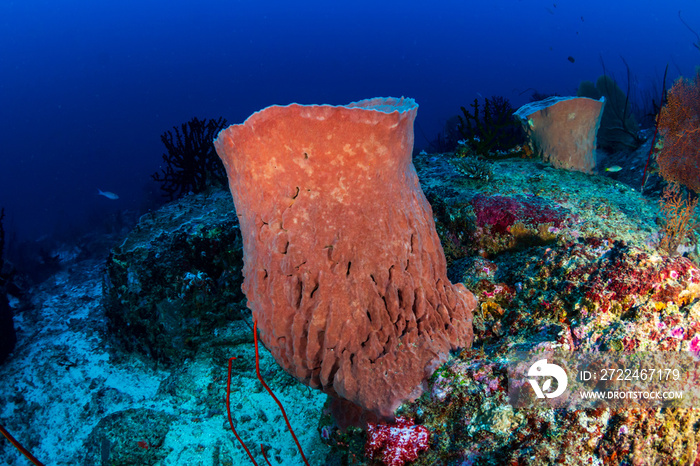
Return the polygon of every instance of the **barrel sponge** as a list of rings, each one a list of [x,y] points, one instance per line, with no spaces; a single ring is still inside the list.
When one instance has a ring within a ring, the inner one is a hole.
[[[214,145],[225,166],[243,238],[244,262],[242,287],[260,331],[260,338],[279,364],[297,379],[332,396],[349,401],[364,411],[390,420],[399,403],[421,395],[424,382],[439,363],[445,360],[450,350],[470,346],[472,339],[472,313],[477,300],[462,284],[452,285],[447,278],[445,257],[435,229],[432,211],[421,189],[411,158],[417,104],[410,98],[374,98],[342,106],[294,104],[268,107],[250,116],[243,124],[233,125],[219,133]]]
[[[544,100],[527,104],[517,110],[514,114],[521,122],[531,145],[542,157],[546,161],[558,168],[593,173],[596,167],[596,137],[605,104],[605,98],[598,100],[582,97],[551,97]]]

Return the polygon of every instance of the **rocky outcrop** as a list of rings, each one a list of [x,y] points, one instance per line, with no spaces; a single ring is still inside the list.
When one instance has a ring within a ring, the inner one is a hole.
[[[240,289],[241,281],[242,256],[240,232],[228,191],[220,190],[212,193],[191,195],[144,216],[122,243],[111,251],[108,259],[104,298],[111,333],[125,349],[139,351],[164,362],[181,361],[208,346],[216,344],[216,329],[241,316],[241,310],[245,308],[245,299]]]

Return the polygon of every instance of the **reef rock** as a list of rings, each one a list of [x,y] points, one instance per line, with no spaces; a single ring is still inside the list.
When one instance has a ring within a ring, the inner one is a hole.
[[[0,363],[3,363],[8,356],[13,352],[17,339],[13,321],[13,312],[8,301],[4,286],[0,286]]]
[[[303,382],[385,418],[392,418],[397,405],[422,393],[424,381],[453,349],[470,346],[473,337],[472,312],[476,305],[474,297],[462,284],[452,285],[447,278],[445,257],[436,230],[430,205],[423,194],[411,158],[416,103],[412,99],[376,98],[343,106],[315,105],[271,106],[250,116],[244,124],[234,125],[220,133],[214,144],[224,163],[240,223],[244,249],[243,288],[265,344],[282,367]]]
[[[162,362],[180,362],[207,347],[216,346],[217,334],[216,329],[224,327],[234,318],[240,317],[244,307],[244,297],[240,291],[242,260],[241,236],[228,192],[220,190],[215,192],[187,196],[143,217],[121,244],[113,248],[107,261],[107,272],[103,299],[108,319],[110,332],[126,350],[144,353]]]

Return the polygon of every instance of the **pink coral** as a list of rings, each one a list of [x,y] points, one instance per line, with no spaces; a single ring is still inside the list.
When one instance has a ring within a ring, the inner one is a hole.
[[[483,228],[490,227],[492,231],[502,234],[507,233],[514,224],[520,222],[527,225],[537,226],[541,224],[551,223],[555,228],[561,228],[566,218],[566,210],[555,204],[537,196],[488,196],[480,194],[471,199],[477,221],[477,226]]]
[[[418,457],[418,452],[429,448],[429,432],[427,428],[421,425],[415,425],[413,419],[397,417],[395,425],[389,425],[385,423],[368,424],[368,438],[365,448],[367,458],[373,459],[381,453],[384,464],[388,466],[402,466],[408,461],[415,461]]]
[[[700,355],[700,338],[696,335],[690,342],[690,351],[695,354],[696,357]]]

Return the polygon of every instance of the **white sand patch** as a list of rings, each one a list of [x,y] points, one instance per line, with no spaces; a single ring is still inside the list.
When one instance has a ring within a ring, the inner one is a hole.
[[[73,273],[61,272],[32,291],[33,308],[16,310],[15,325],[18,335],[17,349],[0,370],[0,422],[45,465],[92,465],[109,464],[125,452],[134,455],[134,464],[181,465],[239,465],[251,464],[230,430],[225,409],[226,365],[207,356],[187,361],[178,367],[165,370],[144,357],[111,351],[106,340],[106,321],[101,304],[102,263],[84,262],[72,267]],[[252,341],[221,350],[227,354],[240,356],[232,383],[232,411],[237,430],[244,438],[259,464],[265,464],[260,452],[260,442],[264,443],[271,463],[275,465],[298,465],[303,464],[276,405],[255,378]],[[327,452],[317,433],[318,418],[325,396],[293,382],[275,363],[267,351],[261,348],[261,367],[268,382],[284,405],[310,464],[321,464]],[[0,438],[0,464],[25,465],[30,463],[8,442]],[[144,446],[150,430],[164,429],[162,444]],[[140,419],[135,428],[127,419]],[[241,322],[239,332],[249,332]],[[123,413],[137,413],[131,418]],[[162,459],[153,459],[157,452]]]

